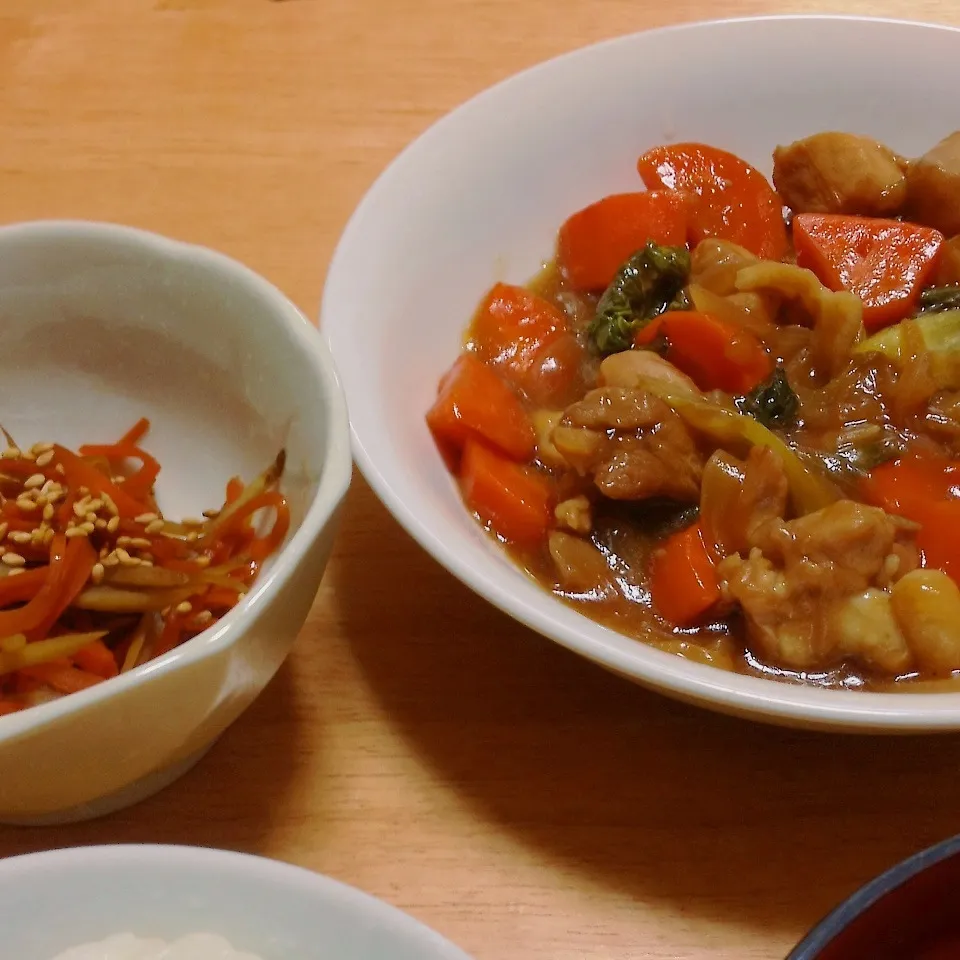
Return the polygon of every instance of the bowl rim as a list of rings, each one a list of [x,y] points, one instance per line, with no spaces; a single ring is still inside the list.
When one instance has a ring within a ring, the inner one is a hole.
[[[628,654],[614,648],[612,639],[621,635],[583,616],[583,627],[548,620],[549,615],[530,608],[477,567],[464,563],[449,547],[397,494],[351,418],[350,434],[354,458],[362,475],[393,517],[424,550],[465,585],[518,622],[609,669],[667,695],[756,720],[846,732],[895,733],[944,732],[960,728],[960,692],[908,693],[837,690],[740,674],[685,660],[637,640],[638,651]],[[525,83],[531,77],[557,69],[558,65],[598,56],[613,46],[650,42],[650,38],[707,30],[761,27],[781,31],[800,23],[826,28],[863,26],[960,35],[960,27],[927,21],[846,14],[777,14],[703,20],[673,24],[605,39],[538,62],[487,87],[435,120],[396,155],[369,187],[345,227],[330,262],[320,308],[320,330],[336,356],[336,323],[335,282],[363,241],[368,222],[403,172],[431,150],[432,144],[491,99],[503,97],[512,86]],[[349,391],[349,377],[345,371],[345,389]]]
[[[271,282],[236,259],[204,245],[174,239],[152,231],[106,221],[75,219],[41,219],[0,226],[0,242],[53,240],[67,236],[111,240],[169,260],[189,260],[211,274],[228,277],[234,285],[264,300],[270,307],[263,313],[290,334],[320,386],[324,401],[317,428],[326,434],[320,482],[298,528],[282,547],[269,569],[256,579],[252,588],[226,616],[186,643],[134,669],[95,686],[0,718],[0,742],[16,739],[38,727],[92,707],[155,676],[174,672],[183,666],[209,659],[228,649],[246,630],[246,614],[255,614],[268,596],[281,589],[289,580],[308,549],[336,512],[349,486],[353,469],[346,399],[335,362],[323,337],[302,311]]]
[[[433,955],[444,960],[472,960],[469,956],[440,933],[401,909],[352,885],[304,867],[264,856],[211,847],[176,844],[130,844],[81,845],[18,855],[0,860],[0,885],[19,882],[25,872],[44,873],[73,868],[157,868],[172,867],[184,872],[202,875],[207,869],[240,874],[265,884],[295,885],[306,890],[311,898],[350,907],[380,919],[391,933],[417,943],[423,948],[430,947]]]
[[[960,855],[960,835],[956,835],[917,852],[900,861],[863,885],[817,922],[791,951],[784,960],[816,960],[822,950],[829,945],[853,923],[880,901],[935,865]]]

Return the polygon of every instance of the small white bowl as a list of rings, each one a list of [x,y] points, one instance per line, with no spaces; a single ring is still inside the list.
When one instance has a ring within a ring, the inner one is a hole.
[[[169,941],[197,932],[215,933],[227,939],[236,950],[249,952],[265,960],[469,960],[462,951],[404,913],[356,889],[303,869],[258,857],[209,849],[174,846],[118,845],[59,850],[10,858],[0,862],[0,928],[3,938],[3,955],[10,960],[50,960],[69,947],[98,941],[120,932]]]
[[[960,85],[960,32],[949,28],[860,18],[776,17],[696,24],[642,33],[589,47],[535,67],[486,91],[439,122],[396,159],[363,200],[343,235],[328,275],[320,323],[338,361],[350,407],[355,455],[364,474],[385,505],[421,545],[463,582],[517,620],[615,672],[682,699],[732,713],[793,725],[863,731],[927,731],[960,729],[960,694],[880,694],[814,689],[729,673],[674,657],[600,626],[553,598],[509,562],[468,515],[423,423],[439,378],[457,356],[465,327],[483,293],[496,281],[526,282],[552,254],[557,230],[568,214],[609,193],[642,188],[634,165],[639,154],[661,142],[696,140],[727,148],[769,172],[773,147],[822,130],[848,130],[876,137],[907,156],[920,154],[958,125],[953,93]]]
[[[222,503],[225,482],[234,473],[253,480],[285,446],[288,466],[280,486],[291,504],[292,524],[285,546],[270,559],[245,600],[202,635],[150,663],[90,689],[0,719],[0,822],[58,822],[94,817],[145,798],[187,770],[256,697],[284,660],[308,613],[329,555],[338,511],[350,481],[351,465],[345,404],[330,355],[315,328],[276,288],[235,261],[209,250],[120,226],[75,222],[44,222],[0,228],[0,422],[22,445],[52,439],[69,445],[112,441],[144,414],[154,423],[145,445],[162,463],[157,496],[164,511],[174,517],[194,515]]]

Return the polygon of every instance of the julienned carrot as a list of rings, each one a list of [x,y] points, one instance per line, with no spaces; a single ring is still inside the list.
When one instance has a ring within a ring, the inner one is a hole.
[[[119,671],[117,660],[110,648],[100,639],[78,650],[72,657],[73,663],[80,669],[97,676],[107,679],[117,675]]]
[[[733,394],[745,394],[769,377],[773,369],[773,362],[758,338],[745,328],[738,327],[711,314],[695,311],[669,311],[641,329],[635,340],[636,346],[647,346],[660,336],[667,342],[666,358],[705,391],[717,389]]]
[[[119,444],[124,445],[128,444],[133,445],[137,445],[150,429],[151,423],[149,419],[145,417],[141,417],[120,439]]]
[[[727,239],[749,250],[761,258],[780,260],[787,251],[788,245],[781,202],[772,187],[760,172],[731,153],[699,143],[683,143],[657,147],[642,155],[636,164],[642,180],[650,190],[665,188],[693,195],[697,198],[690,206],[690,239],[696,243],[707,237]]]
[[[863,321],[867,329],[872,331],[899,321],[915,311],[920,293],[934,275],[944,238],[937,230],[905,222],[845,215],[799,214],[793,218],[793,234],[798,264],[813,271],[825,286],[835,291],[846,290],[853,292],[863,301]]]
[[[917,535],[917,544],[926,567],[942,569],[960,584],[960,460],[925,454],[902,457],[877,466],[864,481],[863,490],[866,499],[890,513],[905,517],[921,525]]]
[[[78,451],[81,457],[90,458],[102,457],[110,461],[138,460],[142,463],[139,470],[125,479],[122,485],[123,492],[138,501],[144,501],[149,495],[156,481],[160,471],[160,464],[153,456],[134,444],[121,441],[120,443],[107,445],[82,445]]]
[[[95,496],[106,493],[118,508],[121,516],[132,517],[148,512],[148,506],[131,496],[123,489],[123,485],[113,483],[112,479],[98,470],[91,464],[78,455],[59,445],[54,446],[55,459],[64,467],[64,477],[71,488],[75,491],[84,486]]]
[[[705,546],[700,525],[696,523],[667,538],[654,553],[651,560],[649,581],[652,600],[655,608],[666,620],[678,626],[690,626],[699,621],[718,601],[720,592],[714,564]]]
[[[25,676],[43,683],[59,693],[68,694],[79,692],[104,681],[103,677],[77,668],[68,662],[61,660],[57,660],[21,669],[21,673]]]
[[[438,397],[426,416],[427,423],[448,461],[452,463],[470,439],[481,438],[515,460],[526,460],[532,457],[535,447],[535,434],[529,418],[516,394],[494,371],[471,353],[463,353],[440,382]]]
[[[522,287],[498,282],[488,293],[475,314],[470,331],[471,347],[476,356],[494,368],[508,383],[525,393],[536,403],[547,405],[568,399],[571,383],[577,379],[583,359],[583,351],[570,329],[566,316],[553,304]]]
[[[675,191],[651,190],[646,192],[625,193],[610,195],[572,215],[561,227],[558,236],[557,260],[568,280],[575,289],[586,292],[600,292],[610,284],[625,261],[649,241],[662,245],[682,246],[686,243],[688,227],[688,208],[686,196]]]
[[[531,468],[512,462],[480,442],[469,439],[464,450],[460,475],[464,498],[470,509],[497,534],[507,540],[518,543],[531,544],[543,541],[551,522],[555,497],[551,481]]]

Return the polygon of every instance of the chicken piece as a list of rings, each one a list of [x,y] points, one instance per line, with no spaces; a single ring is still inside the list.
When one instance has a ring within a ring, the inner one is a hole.
[[[568,408],[559,426],[553,431],[552,440],[559,453],[581,474],[592,477],[597,488],[608,498],[620,500],[638,500],[659,497],[688,501],[698,500],[703,458],[682,421],[663,401],[641,389],[602,387],[589,392],[584,399]]]
[[[615,578],[605,558],[592,542],[561,531],[552,531],[548,539],[548,547],[556,568],[560,588],[582,595],[588,594],[597,600],[610,597],[616,593]]]
[[[852,599],[909,573],[919,562],[913,541],[916,525],[878,509],[845,499],[796,520],[767,522],[756,531],[757,543],[745,559],[738,553],[723,559],[717,568],[724,594],[742,606],[751,640],[763,656],[778,664],[799,670],[825,669],[848,657],[884,670],[902,662],[902,650],[889,626],[858,640],[851,625],[871,615],[883,620],[883,613],[868,614],[874,607],[869,599],[858,606]]]
[[[651,351],[634,349],[612,354],[601,361],[599,377],[602,385],[629,389],[646,387],[649,383],[678,394],[697,398],[702,395],[692,379],[666,360]]]
[[[778,146],[774,152],[774,184],[785,204],[798,214],[802,212],[888,216],[898,213],[906,198],[906,178],[896,155],[884,145],[867,137],[838,132],[823,132],[795,142],[786,147]]]
[[[944,674],[960,669],[960,590],[952,579],[941,570],[929,569],[911,571],[892,587],[892,604],[896,619],[914,656],[924,669]]]
[[[888,675],[896,676],[909,670],[913,662],[913,656],[895,616],[890,594],[883,590],[872,588],[836,603],[826,615],[828,643],[844,658],[856,659]]]
[[[593,524],[591,503],[586,496],[581,495],[561,501],[556,507],[554,513],[559,526],[582,535],[588,535],[592,530]]]
[[[531,415],[531,421],[534,428],[536,439],[536,451],[537,459],[547,467],[556,468],[562,468],[566,466],[566,462],[554,445],[552,438],[553,431],[560,422],[564,412],[546,409],[537,409]]]
[[[907,194],[906,201],[906,214],[910,220],[933,227],[948,236],[960,233],[960,130],[944,139],[920,158],[910,164],[906,177]]]

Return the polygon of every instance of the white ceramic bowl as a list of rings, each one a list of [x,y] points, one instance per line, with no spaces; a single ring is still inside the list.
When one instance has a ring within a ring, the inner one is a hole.
[[[48,960],[69,947],[123,932],[170,941],[194,932],[218,933],[236,949],[250,952],[265,960],[469,960],[466,954],[406,914],[351,887],[300,868],[257,857],[209,849],[171,846],[119,845],[58,850],[0,860],[0,927],[3,937],[3,956],[9,960]]]
[[[932,26],[855,18],[783,17],[697,24],[633,35],[574,52],[520,74],[476,97],[434,126],[398,158],[371,189],[345,231],[328,275],[320,323],[337,359],[349,402],[356,460],[373,488],[406,529],[458,578],[516,619],[614,671],[680,698],[730,712],[789,724],[874,731],[960,729],[960,695],[885,695],[812,689],[727,673],[671,656],[597,625],[549,596],[509,563],[468,516],[427,432],[423,419],[441,375],[457,356],[464,328],[483,293],[497,279],[523,283],[552,255],[557,228],[571,212],[608,193],[641,188],[634,164],[639,153],[660,142],[698,140],[728,148],[769,172],[773,146],[825,129],[850,130],[877,137],[908,156],[922,152],[958,125],[953,93],[960,85],[960,32]]]
[[[78,694],[0,718],[0,821],[58,821],[90,817],[132,803],[165,785],[189,767],[255,698],[284,660],[311,607],[330,550],[338,508],[348,487],[351,465],[345,404],[329,353],[317,331],[277,289],[241,265],[217,253],[131,229],[86,223],[44,222],[0,229],[0,422],[23,445],[46,439],[72,444],[115,439],[142,414],[154,421],[146,445],[163,464],[157,490],[161,506],[170,516],[195,515],[222,502],[225,481],[234,473],[252,479],[286,446],[288,467],[280,486],[291,504],[291,533],[241,603],[205,633],[151,663]]]

